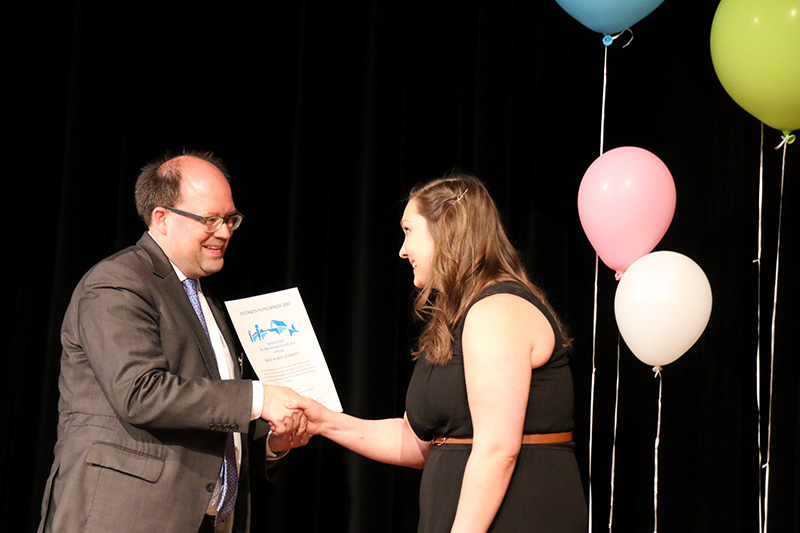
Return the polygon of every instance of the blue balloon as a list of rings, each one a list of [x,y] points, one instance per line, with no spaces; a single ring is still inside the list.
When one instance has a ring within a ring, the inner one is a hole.
[[[605,35],[617,33],[630,27],[648,15],[661,4],[664,0],[556,0],[559,5],[571,16],[590,29]]]

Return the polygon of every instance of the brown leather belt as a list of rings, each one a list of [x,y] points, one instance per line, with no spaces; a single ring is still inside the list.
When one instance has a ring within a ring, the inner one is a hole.
[[[563,443],[573,441],[573,432],[562,432],[560,433],[530,434],[522,435],[522,444],[542,444]],[[436,437],[431,443],[431,445],[440,446],[446,444],[472,444],[474,438],[470,437]]]

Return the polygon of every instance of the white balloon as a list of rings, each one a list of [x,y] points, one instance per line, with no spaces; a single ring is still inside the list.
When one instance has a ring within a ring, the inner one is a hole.
[[[712,294],[710,285],[704,272],[693,260],[679,253],[668,251],[658,251],[646,255],[633,262],[619,281],[615,296],[615,314],[620,334],[634,355],[644,363],[654,366],[663,366],[677,360],[694,344],[704,331],[710,316],[712,305]]]

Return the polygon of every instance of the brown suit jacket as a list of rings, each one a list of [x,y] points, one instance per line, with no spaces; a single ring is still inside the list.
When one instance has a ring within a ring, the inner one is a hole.
[[[247,380],[220,380],[214,353],[171,264],[153,239],[146,232],[138,243],[98,263],[80,280],[63,321],[58,434],[54,463],[45,490],[39,531],[78,531],[197,532],[218,479],[227,431],[249,432],[253,385]],[[243,452],[242,472],[234,531],[249,530],[249,490],[246,456]],[[232,353],[237,345],[222,308],[212,297],[207,300]],[[265,433],[263,424],[257,432]]]

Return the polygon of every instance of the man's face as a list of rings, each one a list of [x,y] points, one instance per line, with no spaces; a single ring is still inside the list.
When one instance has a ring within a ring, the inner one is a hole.
[[[218,272],[223,266],[225,251],[232,234],[226,223],[214,233],[206,233],[203,222],[167,210],[164,221],[164,233],[159,238],[159,243],[169,259],[188,277],[197,279]],[[236,212],[230,187],[225,177],[214,165],[194,157],[184,155],[185,159],[181,163],[181,174],[180,199],[175,208],[205,217],[230,215]]]

